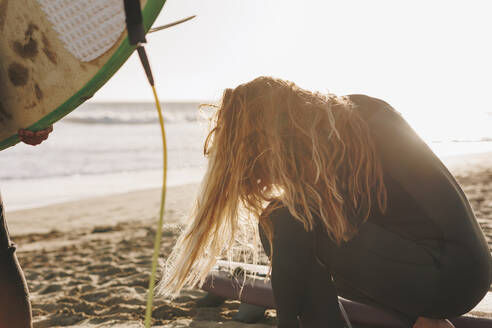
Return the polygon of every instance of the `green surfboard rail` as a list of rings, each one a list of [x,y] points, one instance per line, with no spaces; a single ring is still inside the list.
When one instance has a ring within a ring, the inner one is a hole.
[[[69,98],[61,105],[38,121],[28,127],[29,130],[38,131],[48,127],[68,114],[94,95],[118,70],[127,60],[136,48],[130,44],[126,36],[116,51],[87,84],[86,84],[77,92]],[[148,0],[142,11],[144,29],[146,34],[156,19],[165,3],[166,0]],[[20,140],[17,133],[0,142],[0,151],[17,144]]]

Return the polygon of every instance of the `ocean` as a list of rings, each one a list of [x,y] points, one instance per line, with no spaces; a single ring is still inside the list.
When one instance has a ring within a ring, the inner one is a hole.
[[[20,144],[0,152],[0,187],[5,205],[8,210],[32,208],[49,204],[92,197],[160,187],[162,179],[162,146],[156,110],[153,103],[86,103],[54,126],[54,131],[44,143],[35,147]],[[198,109],[199,103],[163,103],[168,150],[168,186],[173,186],[199,182],[205,172],[206,160],[203,155],[203,143],[208,131],[208,121]],[[462,135],[457,139],[434,134],[432,140],[426,140],[430,147],[441,157],[474,153],[492,152],[492,129],[486,129],[479,135],[474,134],[472,138]],[[484,115],[491,123],[487,125],[492,127],[492,115]],[[483,117],[480,124],[484,126]]]

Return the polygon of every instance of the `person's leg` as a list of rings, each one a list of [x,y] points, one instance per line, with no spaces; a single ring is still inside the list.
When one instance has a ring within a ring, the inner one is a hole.
[[[272,266],[271,279],[274,296],[277,307],[277,320],[278,327],[298,327],[298,316],[303,328],[316,327],[329,327],[336,328],[345,326],[339,310],[337,294],[330,273],[316,260],[314,250],[314,233],[305,231],[303,225],[292,217],[285,207],[272,213],[271,218],[274,228]],[[270,254],[268,243],[260,228],[260,234],[265,251]]]
[[[352,240],[337,247],[331,247],[329,238],[322,234],[318,234],[317,243],[317,254],[328,267],[334,275],[337,286],[344,297],[371,305],[375,305],[405,315],[410,319],[431,314],[440,289],[440,278],[442,274],[440,270],[438,260],[429,249],[409,240],[403,238],[369,222],[361,226],[359,233]]]
[[[26,282],[22,271],[15,254],[15,245],[10,241],[3,211],[3,206],[0,199],[0,328],[9,328],[13,327],[24,328],[31,328],[31,308],[29,300],[29,296]]]

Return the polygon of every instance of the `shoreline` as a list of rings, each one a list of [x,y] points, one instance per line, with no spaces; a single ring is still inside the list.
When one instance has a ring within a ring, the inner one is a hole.
[[[0,183],[5,208],[11,212],[15,211],[32,209],[69,202],[122,194],[153,189],[160,189],[162,184],[162,170],[147,170],[149,171],[127,172],[111,173],[95,175],[54,177],[46,178],[5,181]],[[205,168],[184,168],[167,171],[167,189],[190,184],[196,184],[200,182],[205,171]]]
[[[157,222],[161,197],[161,188],[151,188],[149,189],[132,191],[128,192],[69,201],[40,207],[11,211],[6,207],[6,212],[10,233],[14,235],[24,235],[36,233],[47,233],[54,230],[62,232],[99,226],[108,226],[135,220],[148,223],[153,221]],[[178,222],[188,215],[193,205],[199,186],[198,182],[179,186],[172,186],[167,188],[165,210],[165,224]],[[60,217],[67,218],[61,221]]]
[[[3,198],[5,209],[10,212],[14,212],[27,210],[102,197],[114,196],[143,191],[147,191],[161,188],[162,171],[158,170],[150,171],[126,172],[88,176],[75,176],[44,178],[34,180],[8,181],[2,182]],[[481,153],[475,153],[441,156],[441,160],[454,175],[466,174],[467,171],[487,168],[492,166],[492,152],[485,152]],[[207,168],[187,168],[168,171],[168,190],[185,185],[199,184]],[[57,190],[66,189],[68,184],[69,195],[61,196]],[[29,193],[24,190],[43,190],[42,194]],[[135,181],[139,181],[137,187],[131,187]],[[75,190],[78,186],[83,190]],[[44,189],[50,184],[49,190]]]

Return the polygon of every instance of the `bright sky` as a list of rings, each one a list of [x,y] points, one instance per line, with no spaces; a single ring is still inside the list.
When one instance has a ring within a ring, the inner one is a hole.
[[[182,25],[148,36],[148,50],[161,100],[211,100],[219,98],[224,88],[232,87],[261,75],[270,75],[290,80],[307,89],[332,92],[336,94],[363,93],[386,100],[410,120],[418,123],[420,130],[429,132],[447,114],[448,123],[456,113],[456,124],[463,124],[463,113],[474,117],[492,109],[490,98],[492,77],[492,2],[488,0],[457,1],[453,0],[416,0],[410,1],[378,0],[168,0],[155,25],[161,25],[196,13],[197,18]],[[135,54],[105,87],[97,93],[93,101],[152,101],[152,96]],[[487,127],[474,126],[469,129],[482,129]]]

